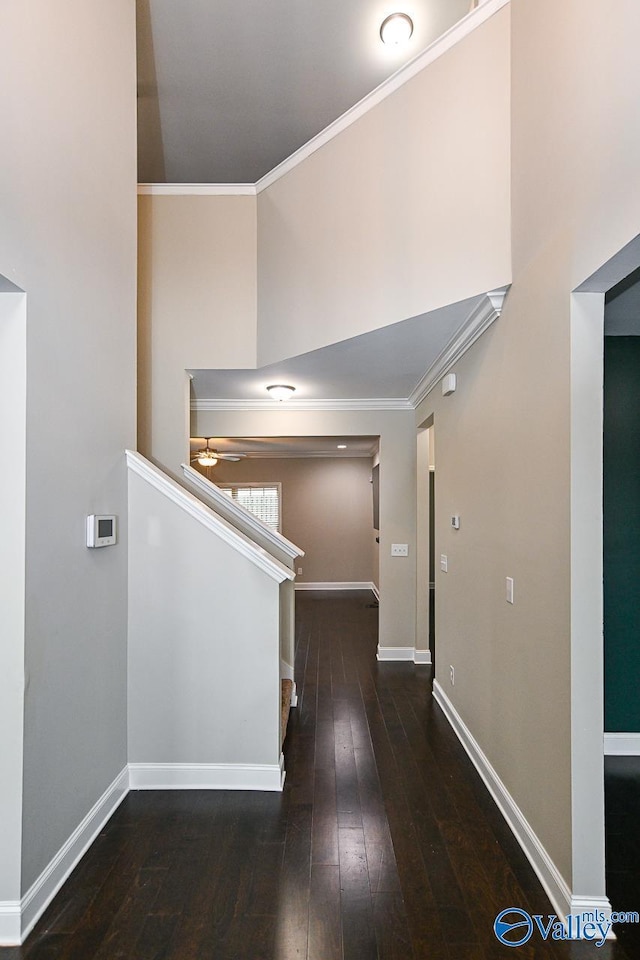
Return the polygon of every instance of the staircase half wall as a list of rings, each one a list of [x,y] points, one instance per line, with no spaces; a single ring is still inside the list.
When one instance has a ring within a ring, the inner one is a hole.
[[[280,584],[293,579],[292,572],[137,453],[128,452],[129,486],[129,756],[131,787],[152,789],[185,788],[280,790],[284,779],[280,739]]]

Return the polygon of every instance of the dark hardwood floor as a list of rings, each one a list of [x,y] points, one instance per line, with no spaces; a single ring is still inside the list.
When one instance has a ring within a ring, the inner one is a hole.
[[[610,756],[605,758],[605,782],[607,891],[613,910],[619,912],[640,911],[640,756]],[[630,957],[640,957],[640,924],[625,924],[618,927],[618,935],[621,943],[626,949]]]
[[[625,956],[619,944],[553,943],[534,938],[516,950],[498,943],[492,929],[497,912],[511,905],[546,914],[552,910],[543,890],[431,695],[429,668],[406,663],[376,663],[377,612],[366,593],[298,596],[297,674],[299,705],[291,714],[285,746],[287,777],[284,794],[191,791],[131,792],[22,947],[0,950],[0,960],[374,960],[493,960],[501,957],[617,960]]]

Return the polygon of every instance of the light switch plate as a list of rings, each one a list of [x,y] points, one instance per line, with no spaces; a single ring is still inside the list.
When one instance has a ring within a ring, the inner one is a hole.
[[[506,602],[513,604],[514,602],[514,580],[510,577],[506,577]]]
[[[408,557],[408,544],[391,544],[391,557]]]
[[[441,555],[440,558],[440,567],[441,571],[446,572],[447,572],[448,568],[448,559],[446,555]]]

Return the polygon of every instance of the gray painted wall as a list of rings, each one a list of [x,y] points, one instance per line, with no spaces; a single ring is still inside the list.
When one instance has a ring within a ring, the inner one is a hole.
[[[131,473],[129,483],[131,538],[130,544],[129,657],[129,759],[130,763],[277,764],[280,756],[279,623],[279,583],[138,476]]]
[[[135,444],[136,254],[135,8],[134,0],[63,0],[55,5],[38,0],[8,0],[3,5],[3,75],[11,80],[0,101],[0,125],[7,148],[0,152],[0,272],[27,292],[27,374],[26,683],[24,728],[24,789],[22,893],[32,884],[126,763],[127,505],[123,448]],[[121,532],[118,546],[90,552],[85,546],[84,517],[91,512],[117,513]]]

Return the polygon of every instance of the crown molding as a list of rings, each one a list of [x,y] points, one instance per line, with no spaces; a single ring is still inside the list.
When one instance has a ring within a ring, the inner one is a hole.
[[[460,328],[412,391],[408,399],[414,409],[423,401],[437,383],[442,379],[492,323],[500,316],[509,285],[487,292],[473,309]]]
[[[314,411],[330,411],[353,410],[357,411],[374,410],[382,411],[395,410],[411,410],[414,406],[405,398],[373,398],[319,399],[276,401],[270,399],[258,400],[242,399],[203,398],[191,400],[191,410],[196,412],[215,411]]]
[[[190,406],[192,412],[271,411],[367,411],[415,410],[439,381],[443,378],[493,322],[500,316],[510,284],[483,294],[456,333],[416,385],[407,398],[352,398],[330,399],[293,399],[285,401],[276,401],[267,398],[261,399],[207,398],[192,399]]]
[[[224,184],[215,184],[159,183],[144,183],[137,186],[138,195],[169,196],[257,196],[256,184],[236,184],[232,183]]]
[[[503,7],[511,0],[485,0],[411,60],[403,66],[362,99],[276,167],[256,182],[256,187],[258,195],[268,188],[358,120],[470,34]]]
[[[510,2],[510,0],[481,0],[480,4],[411,60],[403,66],[352,107],[254,184],[140,184],[137,191],[141,195],[180,195],[255,196],[268,188],[362,117],[474,31]]]
[[[334,460],[351,459],[371,459],[375,454],[371,452],[346,452],[337,450],[333,452],[329,451],[302,451],[298,452],[288,451],[261,451],[243,450],[238,447],[234,452],[243,453],[247,459],[254,460],[264,459],[268,460],[279,459],[330,459]]]

